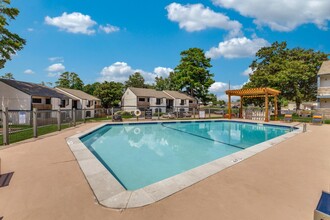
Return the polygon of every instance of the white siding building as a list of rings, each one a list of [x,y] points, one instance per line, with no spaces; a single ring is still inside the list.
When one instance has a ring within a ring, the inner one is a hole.
[[[164,90],[163,92],[167,94],[174,99],[172,107],[176,110],[174,111],[180,111],[177,109],[184,109],[185,112],[189,111],[189,108],[193,108],[197,107],[197,100],[192,97],[180,92],[176,91]]]
[[[318,73],[318,96],[317,96],[319,103],[319,107],[322,108],[330,108],[330,61],[324,61]]]
[[[62,105],[63,107],[64,105],[66,109],[73,109],[82,110],[82,109],[86,110],[85,113],[85,117],[88,118],[93,118],[95,115],[95,109],[100,108],[101,108],[101,100],[96,97],[79,90],[63,88],[57,87],[58,88],[54,88],[59,92],[71,98],[68,100],[63,100]]]
[[[122,98],[121,104],[124,111],[133,111],[137,109],[142,110],[144,110],[148,108],[152,109],[153,113],[160,111],[161,112],[166,112],[167,104],[173,98],[161,91],[157,91],[153,89],[149,89],[139,88],[129,87],[125,92]]]
[[[8,110],[25,110],[29,111],[35,108],[39,110],[54,110],[59,108],[59,103],[61,103],[61,100],[65,100],[69,98],[51,88],[44,86],[32,83],[13,80],[4,79],[0,79],[0,91],[1,107],[8,107]]]
[[[189,111],[189,108],[197,107],[197,100],[183,93],[175,91],[168,91],[170,90],[163,91],[159,91],[152,89],[137,88],[129,87],[125,92],[122,98],[122,109],[125,111],[133,111],[137,109],[144,110],[148,108],[152,109],[153,113],[158,112],[158,110],[163,113],[167,111],[179,111],[179,109],[184,109],[185,111]]]
[[[324,61],[318,73],[317,78],[318,90],[317,90],[318,110],[317,108],[318,113],[323,113],[326,118],[330,118],[330,61]]]

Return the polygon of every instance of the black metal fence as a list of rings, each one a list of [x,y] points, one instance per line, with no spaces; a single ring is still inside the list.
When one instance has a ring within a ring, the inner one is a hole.
[[[112,120],[114,115],[120,115],[125,120],[130,120],[134,121],[143,119],[156,120],[205,118],[217,118],[226,117],[227,109],[207,106],[198,108],[188,107],[170,107],[148,106],[144,107],[130,106],[126,106],[121,108],[95,109],[89,109],[77,110],[73,109],[67,110],[38,110],[34,109],[33,111],[21,110],[10,110],[4,109],[0,110],[0,145],[6,145],[27,139],[34,138],[39,136],[71,127],[73,127],[79,124],[93,121],[108,120]],[[231,113],[238,116],[239,109],[233,109]]]

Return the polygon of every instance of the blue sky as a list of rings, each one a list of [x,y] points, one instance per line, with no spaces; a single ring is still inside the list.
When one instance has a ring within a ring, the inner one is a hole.
[[[179,64],[181,51],[194,47],[202,48],[211,59],[215,83],[210,90],[220,98],[224,98],[223,93],[228,87],[229,80],[232,88],[240,88],[248,79],[248,67],[254,58],[255,52],[263,46],[267,46],[276,41],[287,41],[289,48],[295,47],[310,48],[330,53],[330,34],[328,29],[330,17],[330,1],[326,0],[301,1],[297,0],[247,0],[243,1],[235,0],[210,0],[170,1],[166,0],[158,1],[151,0],[141,1],[98,1],[59,0],[55,1],[33,0],[26,1],[18,0],[12,0],[12,6],[17,7],[21,12],[17,19],[10,23],[10,29],[27,40],[26,46],[14,56],[12,60],[7,62],[5,68],[0,70],[0,76],[10,71],[17,80],[39,83],[42,81],[54,83],[60,73],[65,71],[76,72],[86,84],[107,80],[124,82],[128,76],[136,71],[141,72],[147,82],[152,83],[155,76],[165,76]]]

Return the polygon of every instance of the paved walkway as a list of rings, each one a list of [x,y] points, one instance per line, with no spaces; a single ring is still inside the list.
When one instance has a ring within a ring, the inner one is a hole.
[[[298,220],[311,219],[322,190],[330,191],[330,125],[314,126],[308,126],[308,132],[300,134],[233,166],[165,199],[146,207],[126,210],[115,210],[102,207],[97,203],[91,190],[73,155],[65,142],[65,138],[96,125],[97,124],[86,124],[74,129],[69,129],[48,137],[25,143],[18,144],[0,151],[2,173],[14,171],[14,175],[9,186],[0,188],[0,217],[4,215],[4,220],[30,219],[34,220],[43,219],[128,219],[140,220],[157,219],[178,219],[182,220],[201,219],[235,219],[255,220],[262,219],[273,220],[291,219]]]

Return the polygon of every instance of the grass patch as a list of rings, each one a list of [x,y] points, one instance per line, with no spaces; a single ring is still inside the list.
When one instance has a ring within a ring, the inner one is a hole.
[[[28,139],[33,138],[33,128],[31,127],[27,127],[29,128],[13,132],[9,134],[9,142],[10,144],[14,143]],[[40,136],[51,133],[57,131],[58,131],[58,129],[57,125],[48,125],[46,126],[38,127],[38,136]],[[65,129],[71,126],[68,125],[70,124],[63,124],[61,127],[61,129]],[[0,145],[3,145],[3,137],[4,136],[0,135]]]
[[[293,114],[292,117],[292,121],[295,122],[301,122],[310,123],[312,122],[312,118],[310,117],[301,117],[297,115]],[[284,121],[284,115],[280,115],[279,117],[278,115],[278,120],[283,121]],[[272,115],[270,119],[273,120],[274,120],[274,116]]]

